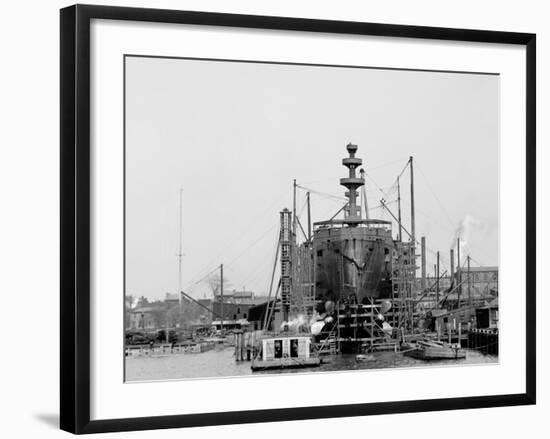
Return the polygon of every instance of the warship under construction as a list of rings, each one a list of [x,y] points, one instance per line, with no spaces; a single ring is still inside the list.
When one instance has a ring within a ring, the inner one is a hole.
[[[425,237],[417,241],[415,235],[414,173],[412,156],[396,179],[397,197],[396,213],[389,206],[389,202],[382,198],[379,206],[392,220],[372,218],[368,209],[362,158],[357,156],[358,146],[350,142],[346,147],[348,155],[341,160],[348,173],[338,181],[345,189],[345,204],[328,219],[311,222],[310,190],[294,183],[293,209],[283,209],[280,213],[280,232],[268,300],[252,320],[261,322],[252,329],[261,331],[262,347],[257,348],[255,370],[274,367],[308,366],[321,364],[315,358],[324,354],[353,353],[358,355],[358,361],[368,361],[368,353],[383,350],[414,354],[426,359],[462,358],[461,343],[465,341],[461,325],[466,324],[469,332],[477,306],[486,305],[497,296],[492,293],[480,298],[477,305],[473,303],[470,285],[470,257],[467,258],[468,268],[465,277],[460,259],[460,239],[457,243],[458,260],[456,277],[453,248],[450,252],[450,285],[441,289],[440,282],[446,272],[440,273],[438,251],[432,286],[427,284]],[[408,173],[410,211],[404,224],[401,208],[401,178],[407,169]],[[296,211],[296,193],[298,188],[306,191],[307,221],[305,228]],[[310,337],[313,358],[305,357],[300,361],[300,339],[304,336]],[[279,282],[274,282],[277,265],[281,268]],[[462,295],[464,285],[468,286],[468,302]],[[447,335],[448,342],[440,342],[442,333]],[[421,268],[421,276],[417,278],[416,271]],[[297,358],[285,363],[284,358]]]
[[[312,245],[315,269],[315,286],[316,300],[333,302],[345,300],[367,303],[367,298],[389,298],[391,294],[391,257],[394,245],[392,235],[391,222],[378,219],[363,218],[361,206],[358,205],[359,191],[365,184],[364,178],[357,175],[358,168],[362,165],[362,159],[356,156],[357,146],[349,143],[346,148],[350,155],[342,160],[342,164],[349,169],[349,176],[340,179],[340,184],[346,188],[345,196],[348,200],[345,206],[343,219],[331,219],[314,223]]]
[[[284,209],[280,212],[280,230],[279,247],[280,281],[273,301],[269,302],[263,318],[263,329],[275,331],[298,325],[306,326],[318,342],[333,340],[338,346],[338,351],[361,352],[378,342],[386,342],[394,326],[401,326],[413,318],[407,314],[414,278],[415,260],[408,255],[414,254],[414,232],[411,232],[409,242],[402,242],[402,226],[399,220],[399,232],[395,241],[392,235],[392,221],[370,218],[367,202],[362,158],[357,157],[358,146],[350,143],[346,147],[348,154],[342,161],[342,165],[347,168],[347,175],[338,182],[345,188],[346,203],[329,219],[311,223],[309,195],[307,191],[308,215],[306,232],[295,212],[297,183],[294,183],[294,210]],[[379,320],[391,310],[389,319]],[[296,242],[301,230],[304,240]],[[412,157],[407,164],[412,168]]]

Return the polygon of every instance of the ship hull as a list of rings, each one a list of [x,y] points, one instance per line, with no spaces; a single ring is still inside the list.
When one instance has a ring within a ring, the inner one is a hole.
[[[380,227],[329,227],[316,230],[313,241],[313,256],[316,300],[324,303],[328,301],[347,301],[361,303],[366,303],[371,299],[386,298],[391,296],[391,282],[393,241],[390,230]]]

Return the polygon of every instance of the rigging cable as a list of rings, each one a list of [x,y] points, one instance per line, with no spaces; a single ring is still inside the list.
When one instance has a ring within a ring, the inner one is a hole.
[[[423,177],[425,183],[432,195],[439,205],[449,223],[453,229],[456,227],[447,211],[445,207],[439,198],[435,193],[431,186],[425,173],[423,172],[422,167],[418,167],[418,162],[416,162],[416,169],[418,169]]]

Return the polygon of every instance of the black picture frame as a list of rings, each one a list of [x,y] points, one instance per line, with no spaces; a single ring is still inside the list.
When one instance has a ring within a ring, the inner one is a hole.
[[[536,126],[536,34],[352,22],[184,11],[102,6],[75,5],[60,10],[60,101],[61,231],[60,313],[61,317],[60,425],[62,429],[76,434],[120,431],[311,419],[330,417],[341,417],[535,404],[536,398]],[[526,191],[526,359],[526,393],[489,396],[308,407],[214,413],[188,414],[120,419],[90,420],[90,413],[90,191],[90,23],[91,19],[124,20],[296,31],[412,38],[521,45],[526,46]]]

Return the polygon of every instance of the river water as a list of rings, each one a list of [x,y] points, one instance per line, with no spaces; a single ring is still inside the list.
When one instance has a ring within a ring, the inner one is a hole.
[[[173,354],[161,356],[125,357],[126,381],[146,381],[201,378],[228,377],[252,375],[250,367],[251,363],[247,361],[236,362],[234,358],[234,348],[226,347],[195,354]],[[375,352],[372,359],[368,361],[358,362],[354,355],[340,355],[322,358],[329,360],[330,362],[314,368],[290,369],[254,372],[254,375],[285,373],[308,373],[334,371],[404,367],[444,366],[486,363],[498,363],[498,357],[485,355],[473,350],[466,350],[466,359],[427,361],[416,359],[394,352]]]

